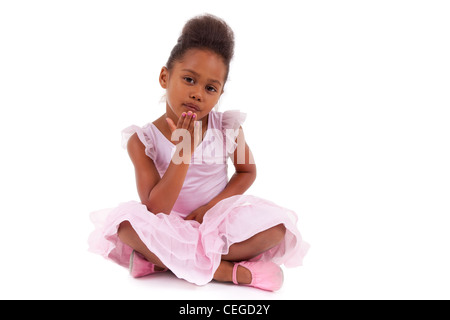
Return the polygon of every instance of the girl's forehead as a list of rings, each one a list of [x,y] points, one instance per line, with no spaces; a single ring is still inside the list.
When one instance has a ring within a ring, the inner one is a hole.
[[[219,80],[223,84],[226,74],[227,68],[221,56],[209,50],[201,49],[189,49],[184,55],[181,60],[177,61],[174,66],[178,71],[187,70],[193,71],[202,77]]]

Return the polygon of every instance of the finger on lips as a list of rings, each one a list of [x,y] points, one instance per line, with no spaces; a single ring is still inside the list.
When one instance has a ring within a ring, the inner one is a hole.
[[[183,112],[180,117],[178,123],[178,127],[181,128],[187,129],[188,128],[192,128],[194,123],[197,116],[196,114],[190,111],[187,113]]]

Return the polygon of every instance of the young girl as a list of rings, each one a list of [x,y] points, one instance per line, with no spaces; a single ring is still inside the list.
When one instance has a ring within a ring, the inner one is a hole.
[[[215,280],[250,286],[271,291],[277,290],[282,286],[283,274],[280,265],[284,264],[288,267],[300,266],[308,248],[296,227],[297,218],[294,212],[263,199],[243,194],[252,184],[256,177],[256,169],[250,149],[245,140],[241,126],[246,116],[238,111],[217,112],[213,110],[224,90],[234,49],[234,34],[225,22],[209,14],[194,18],[187,22],[165,66],[160,73],[159,82],[166,91],[166,112],[160,118],[142,127],[132,126],[123,130],[123,140],[135,169],[137,189],[141,202],[133,201],[121,204],[116,208],[93,212],[91,218],[97,228],[89,238],[90,250],[129,268],[131,275],[137,277],[170,270],[178,277],[199,285]],[[229,181],[227,175],[227,158],[232,159],[236,171]]]

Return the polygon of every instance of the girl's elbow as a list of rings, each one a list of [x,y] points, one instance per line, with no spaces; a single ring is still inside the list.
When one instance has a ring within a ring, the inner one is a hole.
[[[170,214],[171,209],[170,211],[168,208],[165,208],[154,201],[146,200],[142,201],[141,201],[143,205],[145,205],[148,211],[151,213],[155,214],[155,215],[159,213]]]
[[[254,182],[256,180],[257,174],[257,170],[255,165],[253,165],[250,171],[249,171],[252,182]]]
[[[254,171],[253,169],[250,173],[251,181],[252,183],[256,180],[257,174],[256,168],[255,166]]]

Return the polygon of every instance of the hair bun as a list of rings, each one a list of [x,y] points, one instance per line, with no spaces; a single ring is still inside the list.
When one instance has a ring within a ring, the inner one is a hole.
[[[183,46],[191,48],[197,47],[210,49],[223,57],[225,61],[229,62],[232,58],[234,53],[234,34],[230,27],[221,19],[210,14],[206,14],[193,18],[186,23],[182,31],[182,33],[179,39]]]
[[[227,67],[227,74],[228,76],[229,65],[234,53],[234,34],[231,28],[222,19],[210,14],[204,14],[190,19],[184,26],[177,43],[173,49],[167,62],[166,67],[170,70],[172,67],[174,62],[182,58],[182,57],[189,49],[200,48],[211,50],[223,58],[224,62]]]

